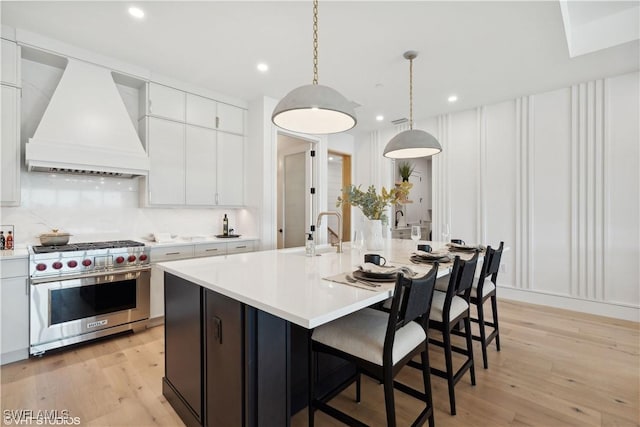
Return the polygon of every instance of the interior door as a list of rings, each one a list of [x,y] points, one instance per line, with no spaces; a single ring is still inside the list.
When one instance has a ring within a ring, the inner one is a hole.
[[[301,152],[284,156],[284,213],[283,217],[284,229],[284,248],[305,246],[306,219],[306,190],[307,186],[306,179],[306,152]]]

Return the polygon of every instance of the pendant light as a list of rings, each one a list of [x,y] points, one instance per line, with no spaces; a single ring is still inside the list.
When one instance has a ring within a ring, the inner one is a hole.
[[[419,54],[415,51],[408,51],[404,53],[404,58],[409,60],[410,64],[410,89],[409,93],[410,103],[410,116],[409,121],[410,129],[402,132],[392,138],[385,147],[383,156],[396,159],[409,158],[428,157],[442,152],[442,147],[434,136],[429,133],[422,130],[413,129],[413,61]]]
[[[278,103],[273,112],[272,117],[273,123],[283,129],[308,134],[328,134],[346,131],[354,127],[357,121],[353,102],[349,101],[337,91],[329,87],[318,84],[318,0],[313,0],[313,84],[302,86],[292,90]]]

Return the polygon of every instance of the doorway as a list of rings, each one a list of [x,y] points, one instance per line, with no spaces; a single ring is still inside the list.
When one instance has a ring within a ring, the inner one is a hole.
[[[351,235],[351,206],[342,205],[339,209],[335,206],[339,196],[342,196],[342,189],[351,185],[351,155],[337,152],[329,150],[327,160],[327,209],[337,211],[342,215],[343,223],[343,231],[342,242],[350,241]],[[331,243],[337,242],[338,232],[338,226],[336,217],[328,217],[328,238]]]
[[[277,186],[277,249],[305,246],[305,234],[309,232],[313,211],[311,196],[309,189],[312,187],[313,171],[311,152],[313,145],[311,141],[288,135],[279,133],[277,140],[277,153],[278,163]]]

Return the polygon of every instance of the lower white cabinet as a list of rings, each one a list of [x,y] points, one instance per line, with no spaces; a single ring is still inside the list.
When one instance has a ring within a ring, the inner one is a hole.
[[[0,284],[0,304],[1,344],[0,365],[28,358],[29,336],[29,292],[28,259],[23,258],[0,260],[1,279]]]
[[[167,246],[157,247],[151,248],[151,259],[152,265],[151,274],[150,297],[150,319],[164,316],[164,272],[154,264],[161,262],[177,260],[198,257],[217,256],[254,251],[256,246],[255,241],[241,241],[239,242],[204,242],[191,245]]]

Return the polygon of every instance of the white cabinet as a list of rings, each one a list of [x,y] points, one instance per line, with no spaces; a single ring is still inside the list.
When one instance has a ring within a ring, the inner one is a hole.
[[[19,55],[19,48],[15,42],[3,39],[1,39],[1,49],[0,47],[1,57],[0,81],[5,84],[16,86],[20,86]]]
[[[221,131],[229,132],[242,135],[244,132],[244,110],[234,106],[222,103],[218,103],[217,110],[217,115],[218,119],[217,124],[217,129]]]
[[[244,204],[244,137],[236,135],[219,132],[218,135],[216,171],[217,175],[217,205],[240,206]]]
[[[185,153],[186,159],[185,178],[186,204],[195,206],[200,205],[216,205],[216,190],[217,186],[216,175],[216,131],[204,128],[186,125],[186,149]]]
[[[2,85],[1,92],[0,158],[1,166],[0,189],[0,205],[5,206],[17,206],[20,202],[20,128],[19,124],[20,100],[20,89],[14,87]]]
[[[185,201],[185,130],[183,124],[156,118],[149,116],[147,133],[148,137],[147,144],[150,161],[150,170],[148,178],[148,201],[150,205],[183,205]]]
[[[188,94],[186,96],[187,103],[186,116],[186,123],[214,129],[217,127],[217,102],[213,100],[196,95]]]
[[[161,262],[177,260],[198,257],[219,256],[230,254],[249,252],[254,251],[256,246],[254,241],[241,241],[232,243],[222,242],[201,242],[191,245],[152,247],[150,257],[152,263],[150,291],[150,319],[164,316],[164,272],[154,264]]]
[[[19,258],[0,260],[1,279],[0,284],[0,302],[1,346],[0,365],[28,358],[29,336],[29,293],[28,258]]]
[[[147,111],[149,115],[165,118],[178,121],[184,122],[185,118],[185,92],[166,86],[151,82],[148,86],[148,90]]]

